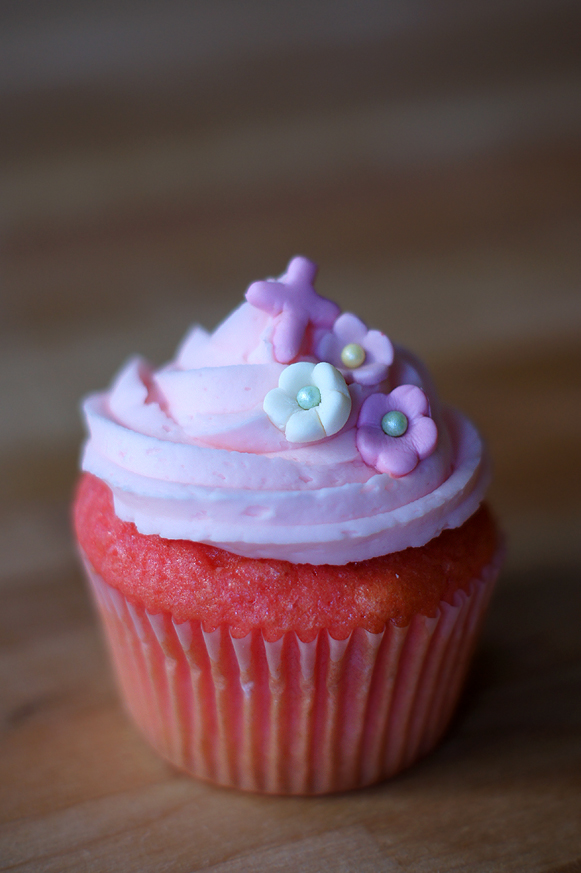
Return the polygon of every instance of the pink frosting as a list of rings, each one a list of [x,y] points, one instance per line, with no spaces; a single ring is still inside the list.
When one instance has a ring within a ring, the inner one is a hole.
[[[140,533],[207,543],[250,557],[268,557],[315,564],[345,564],[424,544],[445,529],[459,526],[478,508],[488,483],[489,470],[481,439],[472,425],[455,410],[442,409],[427,371],[409,352],[397,347],[386,379],[378,385],[349,384],[352,407],[348,421],[336,435],[308,444],[290,443],[262,409],[266,394],[276,387],[291,351],[301,348],[294,361],[319,359],[308,346],[309,331],[321,326],[302,307],[298,332],[289,315],[289,307],[267,306],[262,295],[259,301],[242,303],[211,335],[197,325],[187,335],[174,361],[156,372],[140,357],[129,360],[108,392],[89,396],[83,405],[89,432],[82,466],[111,486],[117,516],[135,523]],[[357,447],[357,422],[363,402],[374,393],[388,393],[400,385],[416,385],[425,393],[438,434],[436,448],[407,475],[395,478],[365,463]],[[277,290],[277,301],[284,300],[280,287],[287,277],[314,277],[316,269],[304,259],[294,259],[282,279],[260,284],[261,296],[269,283]],[[313,297],[318,311],[333,312]]]

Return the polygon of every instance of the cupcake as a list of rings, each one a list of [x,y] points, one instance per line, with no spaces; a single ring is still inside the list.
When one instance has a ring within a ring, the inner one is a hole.
[[[453,713],[498,570],[501,548],[496,525],[483,501],[490,470],[481,439],[472,424],[458,412],[441,405],[427,370],[413,355],[315,291],[316,265],[296,256],[281,277],[251,284],[244,301],[211,335],[197,325],[187,334],[173,362],[156,371],[142,358],[130,358],[108,391],[88,397],[83,406],[88,433],[74,508],[76,534],[127,709],[152,746],[171,764],[197,777],[244,790],[282,794],[319,794],[361,787],[392,776],[430,751],[444,734]]]

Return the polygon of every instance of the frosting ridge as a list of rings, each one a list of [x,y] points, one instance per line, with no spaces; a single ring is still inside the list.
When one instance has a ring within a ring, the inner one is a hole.
[[[245,301],[211,334],[196,326],[187,335],[173,361],[156,371],[142,358],[130,358],[108,392],[92,395],[83,404],[89,435],[81,466],[106,482],[113,492],[116,515],[133,523],[141,533],[204,542],[249,557],[270,557],[301,563],[341,565],[424,544],[446,528],[458,526],[477,510],[489,481],[488,464],[481,439],[473,426],[456,411],[442,408],[426,368],[407,351],[391,344],[385,335],[367,329],[356,317],[341,315],[337,306],[319,296],[312,286],[317,268],[304,258],[294,258],[282,278],[251,284]],[[383,463],[366,463],[361,448],[369,418],[361,409],[396,408],[403,434],[381,430],[381,421],[372,433]],[[406,439],[413,450],[405,466],[383,462],[400,455]],[[415,405],[407,411],[397,397],[413,396]],[[419,431],[430,433],[430,439],[416,446]],[[279,381],[289,395],[280,397]],[[367,366],[363,376],[358,378],[357,368]],[[319,382],[308,374],[322,372]],[[320,361],[326,349],[331,360]],[[346,332],[353,325],[353,338]]]

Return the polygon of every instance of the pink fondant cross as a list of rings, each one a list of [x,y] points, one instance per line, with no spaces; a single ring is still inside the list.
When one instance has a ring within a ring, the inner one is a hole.
[[[249,303],[275,317],[280,316],[273,335],[273,345],[275,358],[280,363],[289,363],[297,356],[301,348],[305,332],[309,324],[319,328],[331,328],[340,311],[336,304],[322,297],[315,291],[313,284],[317,271],[317,266],[306,258],[299,256],[290,260],[285,274],[276,280],[261,281],[253,283],[246,292],[246,298]]]

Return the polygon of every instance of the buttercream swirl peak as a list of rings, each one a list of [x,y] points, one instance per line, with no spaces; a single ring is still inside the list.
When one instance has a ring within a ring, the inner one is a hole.
[[[459,526],[478,508],[488,482],[488,466],[479,434],[459,412],[442,408],[426,369],[411,353],[393,345],[388,337],[319,295],[314,288],[317,267],[304,257],[295,257],[281,277],[251,284],[244,301],[212,334],[197,325],[187,334],[174,360],[157,371],[141,358],[130,359],[107,392],[89,396],[83,405],[89,432],[82,467],[105,481],[113,492],[116,515],[135,524],[140,533],[211,544],[241,555],[320,564],[345,564],[424,544],[446,528]]]

